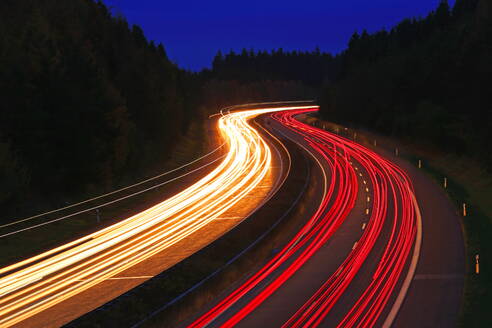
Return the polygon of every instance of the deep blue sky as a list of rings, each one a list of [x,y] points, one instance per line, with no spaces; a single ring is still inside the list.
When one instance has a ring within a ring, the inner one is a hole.
[[[436,8],[439,0],[255,0],[105,0],[106,4],[112,8],[114,13],[122,14],[130,23],[140,25],[149,39],[163,43],[170,58],[184,68],[198,70],[209,66],[213,57],[219,49],[227,53],[230,49],[239,50],[243,48],[268,49],[276,48],[310,50],[318,46],[321,50],[336,53],[343,50],[353,32],[365,29],[371,31],[390,27],[407,17],[423,16]]]

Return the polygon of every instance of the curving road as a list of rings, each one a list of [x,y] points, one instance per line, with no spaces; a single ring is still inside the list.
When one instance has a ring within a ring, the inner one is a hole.
[[[404,170],[383,156],[350,140],[300,122],[295,117],[318,110],[318,106],[260,108],[222,114],[218,121],[218,129],[228,145],[228,151],[223,160],[198,181],[167,200],[112,226],[0,270],[0,326],[48,327],[61,325],[106,302],[166,269],[212,242],[241,222],[262,205],[279,189],[289,172],[289,153],[279,139],[289,139],[303,149],[316,165],[315,172],[320,178],[319,202],[304,223],[281,250],[196,317],[188,327],[220,326],[225,327],[355,327],[426,326],[419,321],[420,303],[433,308],[424,312],[427,326],[451,327],[459,304],[462,282],[461,261],[462,240],[454,225],[445,228],[448,238],[436,239],[436,224],[443,222],[443,215],[436,215],[435,221],[423,220],[421,216],[433,210],[433,201],[448,214],[453,211],[435,189],[429,188],[428,199],[422,200],[422,187],[425,179],[408,168]],[[248,122],[260,115],[268,116],[266,126],[273,136],[268,142]],[[432,252],[436,244],[447,242],[450,237],[452,241],[448,257]],[[430,239],[423,231],[432,231]],[[436,287],[436,280],[443,284]],[[449,259],[457,253],[457,259]]]
[[[320,175],[325,184],[323,199],[318,209],[293,239],[273,258],[201,313],[188,327],[236,327],[390,327],[399,319],[397,326],[404,325],[418,327],[426,325],[416,317],[403,320],[399,312],[408,313],[408,308],[415,310],[415,279],[422,248],[423,232],[422,214],[411,179],[401,168],[377,153],[343,137],[304,124],[296,120],[295,116],[318,110],[314,108],[272,114],[274,121],[270,125],[273,133],[287,137],[306,150],[319,166]],[[453,297],[447,310],[455,309],[460,300]],[[426,312],[442,313],[443,308],[435,304],[435,308]],[[452,316],[445,326],[449,326],[456,316]],[[459,294],[460,288],[453,288],[454,295]],[[436,290],[442,295],[446,293],[442,290]]]

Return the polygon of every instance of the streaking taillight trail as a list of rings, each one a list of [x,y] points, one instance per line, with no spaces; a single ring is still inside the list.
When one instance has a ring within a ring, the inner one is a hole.
[[[349,286],[373,249],[381,233],[384,224],[389,222],[391,226],[391,232],[386,244],[385,250],[373,275],[373,279],[337,327],[370,327],[375,326],[379,319],[397,285],[414,244],[415,236],[417,230],[416,207],[414,200],[414,194],[412,185],[407,175],[395,165],[374,152],[345,138],[297,122],[290,113],[275,116],[280,120],[290,123],[293,128],[301,126],[307,130],[306,134],[328,142],[345,144],[353,162],[360,163],[361,167],[368,173],[373,191],[373,204],[370,219],[363,235],[354,249],[337,271],[325,283],[283,327],[317,327],[329,313],[343,293]],[[387,208],[390,203],[392,208]]]
[[[384,251],[369,283],[338,325],[340,327],[371,327],[381,320],[381,314],[387,306],[405,267],[414,244],[417,227],[416,211],[417,207],[412,185],[407,175],[395,165],[374,152],[350,140],[299,122],[294,117],[317,109],[300,109],[295,111],[275,113],[271,116],[295,133],[302,135],[312,150],[328,164],[330,178],[325,189],[325,193],[317,211],[297,234],[279,253],[248,280],[210,310],[195,321],[190,327],[202,327],[212,324],[234,305],[234,312],[222,317],[220,327],[232,327],[250,314],[302,267],[329,239],[345,220],[354,206],[359,186],[356,170],[365,170],[370,180],[363,180],[363,188],[372,188],[372,207],[367,225],[362,236],[346,259],[309,300],[285,323],[283,327],[315,327],[321,324],[343,294],[347,290],[374,248],[377,241],[382,237],[383,225],[390,225],[391,229]],[[245,305],[239,306],[238,300],[248,295],[248,300]]]

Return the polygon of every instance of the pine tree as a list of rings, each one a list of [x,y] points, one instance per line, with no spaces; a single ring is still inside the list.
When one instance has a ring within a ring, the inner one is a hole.
[[[162,59],[167,60],[168,60],[167,54],[164,47],[162,43],[160,43],[157,48],[158,53]]]
[[[351,37],[349,41],[349,49],[353,48],[357,45],[359,40],[360,40],[360,36],[357,31]]]
[[[213,69],[216,70],[220,69],[224,61],[224,57],[220,49],[215,56],[213,60],[212,65]]]
[[[450,22],[451,14],[450,6],[449,5],[448,0],[440,0],[440,2],[435,14],[436,23],[440,26],[446,26]]]

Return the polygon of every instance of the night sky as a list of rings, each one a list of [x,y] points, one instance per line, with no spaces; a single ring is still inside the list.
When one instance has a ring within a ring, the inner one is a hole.
[[[407,17],[424,16],[437,7],[439,0],[276,0],[255,0],[239,1],[211,0],[207,1],[199,0],[105,0],[106,4],[112,8],[113,13],[125,16],[130,23],[140,25],[149,39],[163,43],[170,58],[181,67],[193,70],[199,70],[210,65],[212,59],[219,49],[227,53],[231,49],[238,51],[244,48],[264,49],[281,48],[288,50],[312,50],[318,45],[321,50],[336,53],[343,50],[352,34],[365,28],[369,31],[373,31],[390,27]]]

